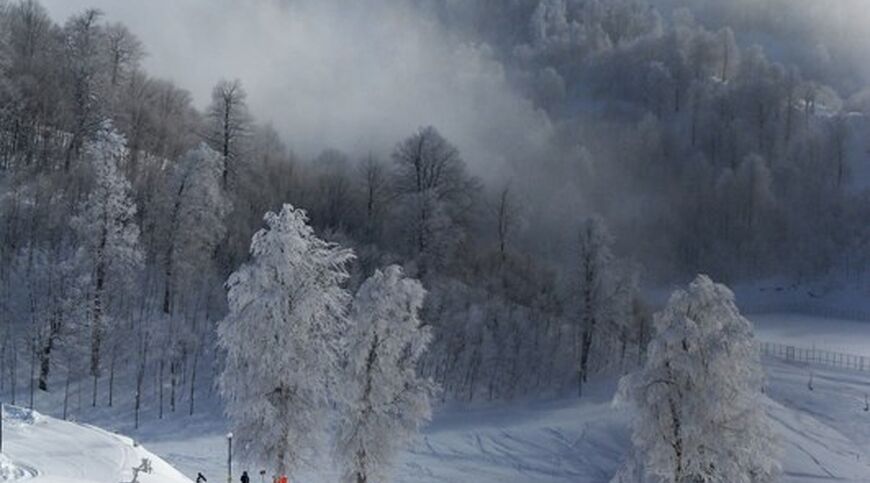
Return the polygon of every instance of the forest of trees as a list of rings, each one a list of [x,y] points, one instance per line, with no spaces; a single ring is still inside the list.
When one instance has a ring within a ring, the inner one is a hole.
[[[549,157],[513,160],[508,183],[496,183],[471,170],[459,149],[424,119],[386,149],[388,157],[327,149],[312,159],[298,158],[276,130],[250,112],[244,84],[237,80],[217,80],[207,109],[197,110],[188,91],[141,69],[145,47],[125,26],[107,21],[98,10],[86,10],[57,25],[36,0],[0,1],[0,386],[62,391],[64,379],[88,379],[92,405],[112,405],[116,372],[136,373],[136,420],[144,387],[157,381],[160,411],[196,411],[195,379],[211,377],[231,346],[217,347],[217,322],[232,314],[233,291],[257,250],[253,235],[291,203],[321,239],[354,251],[337,283],[348,297],[364,288],[351,307],[367,304],[366,284],[400,284],[390,266],[399,266],[428,292],[418,314],[430,345],[414,357],[419,373],[440,385],[436,399],[469,402],[581,390],[591,373],[622,373],[641,364],[652,331],[651,310],[641,295],[644,284],[669,283],[703,271],[728,282],[782,276],[800,282],[833,276],[866,285],[870,253],[870,192],[852,174],[859,160],[854,145],[870,113],[867,91],[859,81],[831,86],[800,62],[782,63],[740,38],[740,26],[706,24],[702,9],[655,8],[633,0],[520,0],[493,7],[491,2],[429,2],[458,31],[475,28],[504,65],[509,79],[545,114],[553,129]],[[19,381],[16,367],[33,366],[31,381]],[[366,347],[356,347],[355,371],[362,371]],[[363,337],[378,337],[378,324],[368,321]],[[359,470],[349,457],[349,473]]]

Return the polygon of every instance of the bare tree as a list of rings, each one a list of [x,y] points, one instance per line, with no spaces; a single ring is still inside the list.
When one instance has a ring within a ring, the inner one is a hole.
[[[512,240],[521,218],[521,213],[520,208],[510,184],[506,184],[498,194],[495,210],[500,259],[502,264],[506,261],[508,249],[508,245]]]
[[[224,165],[222,177],[224,189],[227,185],[233,163],[237,162],[242,150],[242,142],[250,131],[251,123],[246,103],[247,95],[239,79],[231,81],[222,80],[215,86],[212,92],[212,101],[206,112],[209,125],[205,137],[210,146],[221,154],[224,160]]]
[[[118,86],[124,78],[136,70],[140,61],[144,56],[144,49],[140,41],[123,25],[118,22],[105,27],[105,46],[108,59],[109,83],[113,88]]]
[[[477,180],[467,174],[465,164],[456,148],[440,135],[434,127],[429,126],[421,129],[398,145],[393,152],[394,168],[394,189],[397,195],[405,198],[402,204],[406,207],[405,218],[402,222],[408,231],[411,244],[411,253],[418,259],[420,275],[424,275],[430,266],[439,264],[449,251],[449,245],[463,236],[455,231],[468,217],[479,187]]]
[[[389,186],[386,166],[379,160],[370,154],[361,163],[359,167],[359,175],[362,181],[363,197],[365,204],[365,235],[369,241],[376,240],[380,235],[386,203],[389,193]]]

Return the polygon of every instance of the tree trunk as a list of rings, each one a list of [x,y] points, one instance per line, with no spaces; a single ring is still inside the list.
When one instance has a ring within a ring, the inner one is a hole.
[[[95,374],[93,374],[92,396],[92,407],[96,407],[98,380],[98,376]]]
[[[104,218],[100,245],[97,252],[97,260],[95,269],[96,275],[95,287],[92,302],[93,306],[91,334],[91,371],[94,381],[92,406],[96,407],[97,380],[100,374],[101,350],[103,336],[102,331],[103,294],[105,281],[105,272],[106,268],[103,256],[108,235],[107,230],[108,221]],[[104,211],[104,217],[108,215]]]
[[[174,413],[176,404],[176,389],[178,368],[179,364],[177,360],[171,360],[170,363],[170,411]]]
[[[198,344],[194,349],[193,359],[192,363],[191,372],[190,384],[189,407],[189,415],[194,415],[195,399],[195,395],[196,373],[199,354],[199,349]]]
[[[34,399],[36,372],[35,368],[36,366],[36,351],[36,342],[34,338],[31,345],[31,356],[30,371],[29,394],[29,409],[32,411],[34,408]]]
[[[65,384],[64,396],[63,405],[63,420],[67,420],[68,415],[69,392],[71,380],[71,369],[67,368],[67,376]]]
[[[14,342],[11,349],[10,379],[11,385],[11,404],[14,405],[16,404],[17,372],[17,348]]]
[[[110,375],[109,379],[108,400],[108,407],[113,407],[113,390],[114,386],[115,366],[117,356],[114,349],[112,355],[110,362]]]
[[[50,357],[55,343],[60,331],[60,326],[59,317],[55,316],[50,323],[49,332],[45,345],[40,352],[40,367],[38,384],[38,388],[43,391],[48,391],[48,380],[50,369]]]
[[[145,375],[145,371],[147,366],[147,352],[148,344],[147,339],[142,342],[140,350],[140,359],[137,370],[136,385],[134,408],[134,428],[139,429],[139,418],[141,403],[142,388]]]
[[[163,374],[164,376],[165,359],[161,358],[159,365],[158,385],[159,399],[159,419],[163,419],[163,407],[164,393]]]

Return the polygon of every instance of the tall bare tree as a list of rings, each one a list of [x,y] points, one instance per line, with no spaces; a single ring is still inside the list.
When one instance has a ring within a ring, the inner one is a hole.
[[[233,164],[237,162],[243,148],[243,140],[249,134],[251,127],[251,121],[246,102],[247,95],[239,79],[230,81],[222,80],[212,90],[212,101],[206,112],[208,122],[207,131],[205,137],[210,146],[222,155],[224,162],[222,177],[223,187],[227,187]]]

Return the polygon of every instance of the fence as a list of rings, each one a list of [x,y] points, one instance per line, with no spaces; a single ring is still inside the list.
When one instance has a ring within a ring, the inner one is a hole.
[[[761,342],[761,350],[763,355],[780,358],[787,361],[800,362],[811,364],[824,365],[870,372],[870,356],[843,353],[823,350],[812,348],[811,349],[798,347],[791,345],[769,342]]]

